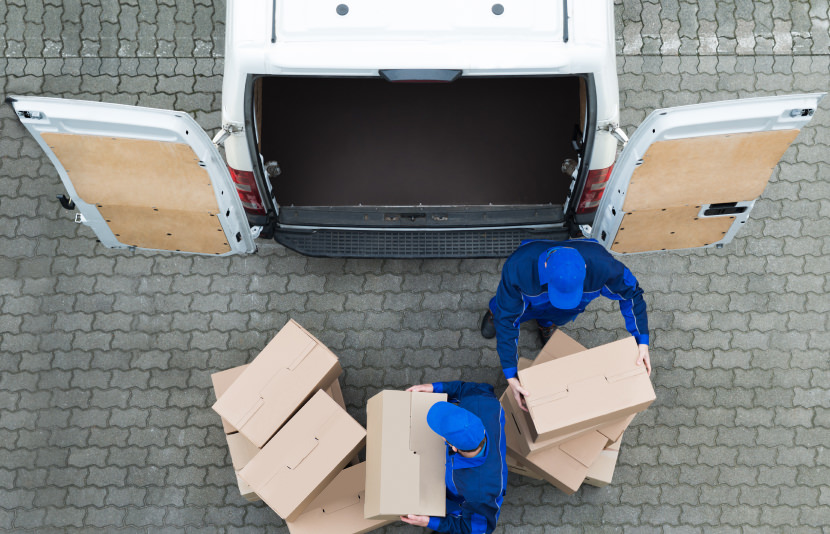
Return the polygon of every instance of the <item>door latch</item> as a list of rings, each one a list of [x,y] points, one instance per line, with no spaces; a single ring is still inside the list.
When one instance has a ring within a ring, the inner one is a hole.
[[[65,195],[61,194],[56,197],[59,201],[63,209],[70,210],[74,210],[76,206],[73,200]]]
[[[42,112],[36,111],[21,110],[16,113],[23,119],[29,119],[40,120],[44,117]]]

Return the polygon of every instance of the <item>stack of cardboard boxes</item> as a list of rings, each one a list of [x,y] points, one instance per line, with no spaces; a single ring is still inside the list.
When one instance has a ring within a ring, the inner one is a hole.
[[[632,337],[588,350],[558,330],[533,362],[522,358],[519,363],[518,379],[531,394],[525,399],[529,412],[522,411],[509,388],[500,399],[506,415],[505,433],[507,441],[509,470],[518,474],[547,481],[567,494],[574,494],[583,482],[596,486],[605,486],[611,481],[623,433],[637,413],[648,407],[655,399],[655,394],[644,366],[637,366],[638,346]]]
[[[338,379],[342,370],[337,358],[332,352],[294,321],[290,321],[250,364],[223,371],[212,376],[217,400],[213,407],[221,417],[241,494],[249,500],[262,500],[285,520],[292,533],[367,533],[392,521],[364,519],[366,464],[357,463],[356,459],[366,440],[366,430],[347,413]]]
[[[337,356],[294,321],[290,321],[251,363],[212,375],[217,400],[213,407],[221,418],[241,495],[250,501],[262,500],[285,520],[292,534],[365,533],[390,523],[407,514],[439,516],[445,515],[444,441],[427,427],[426,414],[433,403],[446,400],[446,394],[383,391],[369,399],[367,407],[368,432],[347,413],[338,378],[342,372]],[[636,413],[646,408],[656,397],[644,367],[636,366],[637,346],[632,338],[588,350],[558,331],[534,361],[519,360],[519,379],[532,394],[526,398],[529,413],[522,410],[509,390],[500,398],[506,414],[507,460],[511,472],[547,481],[570,495],[584,482],[599,486],[610,483],[623,433]],[[357,455],[366,443],[366,462],[358,463]]]

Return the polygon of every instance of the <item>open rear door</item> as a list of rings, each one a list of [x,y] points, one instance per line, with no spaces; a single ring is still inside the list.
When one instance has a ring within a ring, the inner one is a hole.
[[[775,167],[802,127],[810,121],[824,93],[746,99],[693,105],[657,110],[650,114],[635,132],[617,160],[597,213],[590,235],[612,252],[622,254],[661,250],[722,246],[731,241],[747,219],[756,199],[761,195]]]
[[[226,165],[208,136],[190,116],[180,112],[85,101],[16,96],[8,99],[21,121],[50,158],[79,213],[75,219],[90,226],[103,245],[112,248],[131,248],[219,255],[253,252],[255,248],[252,234]]]

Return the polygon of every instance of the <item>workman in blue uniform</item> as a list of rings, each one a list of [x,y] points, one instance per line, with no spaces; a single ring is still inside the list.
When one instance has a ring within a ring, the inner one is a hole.
[[[573,240],[562,242],[537,240],[524,242],[505,262],[496,295],[490,302],[481,324],[482,335],[486,338],[497,337],[497,349],[505,376],[520,406],[524,407],[523,396],[529,395],[517,379],[518,340],[521,323],[533,319],[538,323],[543,344],[551,337],[556,328],[574,320],[592,300],[601,295],[618,302],[627,328],[639,345],[638,365],[645,365],[647,372],[651,372],[648,323],[643,292],[632,272],[594,240]]]
[[[401,520],[412,525],[428,527],[437,532],[459,534],[489,534],[495,529],[506,490],[508,473],[506,464],[505,415],[491,385],[487,384],[452,381],[412,386],[406,391],[447,393],[449,402],[438,402],[431,407],[427,415],[427,422],[431,429],[446,440],[446,517],[434,517],[415,515],[401,516]]]

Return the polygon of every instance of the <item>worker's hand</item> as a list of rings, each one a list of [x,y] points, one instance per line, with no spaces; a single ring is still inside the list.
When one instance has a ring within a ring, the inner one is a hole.
[[[401,521],[416,526],[427,527],[430,519],[430,516],[409,514],[405,516],[400,516]]]
[[[430,382],[429,384],[425,384],[415,385],[412,386],[405,391],[409,392],[422,392],[433,393],[433,386]]]
[[[649,377],[651,373],[651,366],[650,362],[649,349],[648,345],[642,344],[638,344],[639,351],[639,355],[637,361],[637,365],[645,365]]]
[[[528,410],[525,402],[523,397],[526,397],[530,395],[529,391],[522,387],[517,377],[507,379],[508,383],[517,402],[523,411],[527,412]]]

